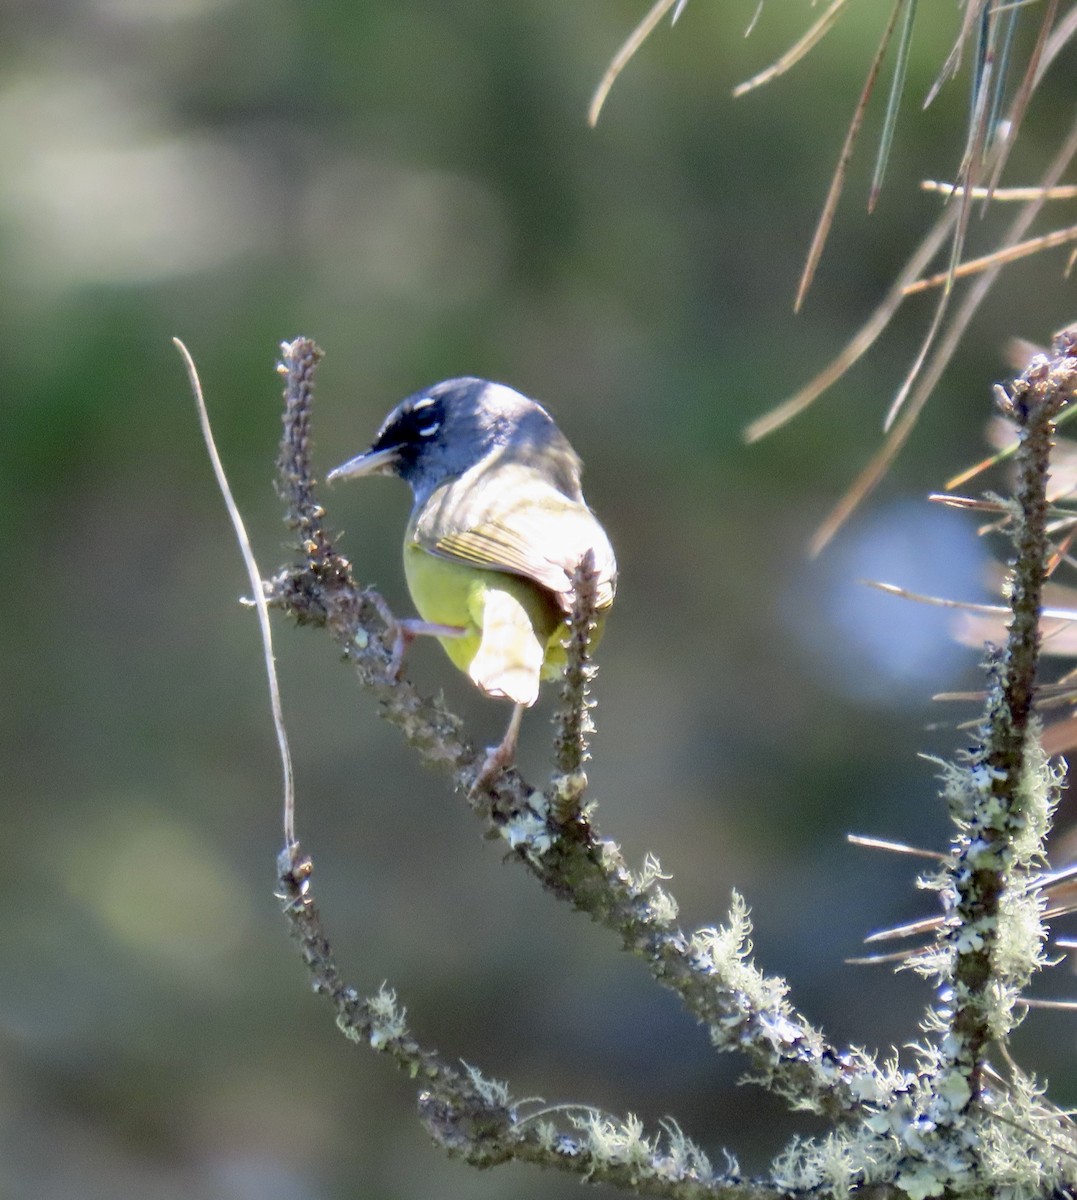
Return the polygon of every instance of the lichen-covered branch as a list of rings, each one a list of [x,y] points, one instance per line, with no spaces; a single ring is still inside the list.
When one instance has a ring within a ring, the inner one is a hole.
[[[640,1122],[630,1116],[624,1120],[590,1109],[541,1109],[532,1113],[512,1099],[505,1084],[485,1078],[476,1068],[454,1066],[418,1043],[407,1027],[405,1011],[387,986],[366,999],[345,983],[336,962],[311,891],[312,864],[295,841],[278,856],[278,892],[292,934],[299,946],[315,992],[326,996],[335,1009],[337,1025],[347,1038],[388,1056],[419,1085],[418,1114],[435,1141],[449,1152],[481,1168],[515,1160],[575,1173],[590,1181],[628,1187],[638,1193],[674,1200],[777,1200],[772,1186],[742,1178],[731,1157],[722,1172],[714,1171],[705,1154],[669,1122],[660,1134],[647,1136]]]
[[[572,580],[572,606],[565,643],[566,661],[553,722],[555,728],[554,757],[558,773],[552,778],[548,794],[556,818],[563,822],[569,820],[581,803],[587,786],[585,764],[589,756],[588,737],[595,730],[591,714],[594,702],[590,697],[592,683],[598,669],[591,660],[591,648],[597,625],[597,574],[593,551],[589,550],[574,572]]]
[[[1000,407],[1018,424],[1020,442],[1017,454],[1014,539],[1016,553],[1010,590],[1011,618],[1005,650],[989,658],[991,682],[980,744],[972,751],[968,767],[951,778],[960,785],[949,792],[960,828],[948,879],[953,911],[945,942],[952,955],[953,994],[948,1039],[950,1066],[967,1084],[967,1095],[957,1086],[954,1097],[967,1103],[981,1094],[987,1047],[1011,1029],[1013,1003],[1040,962],[1040,941],[1028,941],[1024,955],[1017,955],[1000,922],[1004,897],[1013,890],[1014,874],[1042,853],[1051,785],[1041,756],[1032,753],[1030,722],[1040,647],[1040,607],[1048,552],[1046,487],[1055,416],[1073,395],[1077,371],[1072,332],[1058,335],[1052,356],[1038,355],[1008,393],[999,388]]]
[[[988,1065],[988,1047],[1011,1029],[1022,990],[1042,961],[1042,905],[1034,883],[1058,780],[1039,749],[1031,713],[1038,653],[1038,619],[1046,546],[1044,487],[1053,416],[1074,394],[1077,366],[1072,335],[1059,335],[1052,358],[1036,361],[1005,398],[1024,431],[1018,493],[1013,505],[1017,549],[1008,647],[991,658],[992,691],[979,743],[963,765],[945,767],[946,792],[958,831],[938,887],[947,917],[937,947],[917,957],[917,968],[940,984],[913,1070],[854,1049],[838,1051],[790,1005],[783,980],[763,974],[753,961],[747,905],[735,894],[725,925],[686,933],[677,925],[677,906],[653,857],[634,874],[613,842],[600,836],[585,798],[594,618],[593,567],[585,561],[578,567],[550,781],[544,791],[533,787],[514,769],[481,779],[484,758],[464,736],[459,718],[397,677],[392,651],[397,623],[380,595],[360,588],[325,532],[308,456],[313,373],[320,351],[303,338],[285,347],[286,413],[279,472],[290,524],[299,532],[302,559],[266,585],[270,601],[298,619],[326,627],[379,701],[381,715],[399,727],[428,764],[444,769],[486,825],[546,888],[615,933],[708,1029],[715,1047],[745,1053],[754,1079],[800,1108],[830,1119],[829,1131],[811,1140],[794,1139],[764,1180],[743,1180],[733,1163],[717,1173],[672,1124],[652,1137],[631,1117],[621,1121],[586,1108],[524,1112],[503,1086],[447,1063],[413,1039],[390,992],[364,1000],[342,982],[309,892],[310,865],[295,842],[280,857],[281,896],[316,990],[330,996],[345,1034],[391,1056],[421,1084],[420,1114],[435,1141],[477,1166],[525,1160],[671,1200],[767,1200],[811,1194],[978,1198],[988,1192],[1029,1198],[1048,1195],[1077,1178],[1077,1147],[1067,1119],[1014,1067],[1003,1080]]]
[[[787,1001],[784,981],[762,974],[751,960],[747,911],[737,897],[727,928],[684,933],[676,923],[677,903],[657,882],[663,877],[650,859],[638,875],[630,871],[615,843],[600,836],[586,807],[566,801],[565,768],[583,760],[585,726],[564,725],[558,767],[545,794],[530,785],[514,770],[504,772],[488,785],[474,787],[484,759],[463,736],[461,722],[441,704],[419,695],[408,681],[395,679],[390,671],[392,618],[380,597],[360,589],[324,531],[308,456],[312,371],[320,353],[308,339],[298,339],[284,347],[286,413],[281,458],[281,483],[290,521],[300,532],[303,561],[279,573],[267,586],[271,602],[303,621],[325,624],[379,701],[381,715],[398,727],[429,764],[447,770],[470,804],[547,889],[617,933],[624,947],[644,958],[656,979],[678,993],[690,1011],[709,1028],[715,1046],[744,1052],[751,1062],[754,1076],[798,1106],[836,1117],[857,1111],[864,1089],[881,1095],[884,1085],[872,1058],[859,1051],[838,1052]],[[594,604],[587,606],[583,567],[572,653],[577,679],[566,683],[566,705],[585,717],[589,666],[585,657]]]
[[[589,550],[578,565],[572,579],[573,608],[568,623],[568,634],[565,641],[567,660],[561,683],[558,708],[554,718],[556,733],[554,748],[557,768],[566,776],[581,772],[588,757],[588,736],[595,730],[590,715],[590,689],[596,670],[591,660],[591,644],[596,629],[597,577],[593,551]]]
[[[921,1048],[917,1082],[906,1098],[904,1129],[920,1132],[899,1166],[899,1182],[914,1195],[932,1196],[1011,1184],[1033,1196],[1075,1176],[1077,1150],[1068,1118],[1041,1098],[1035,1085],[1011,1066],[1005,1080],[992,1070],[988,1056],[993,1045],[1004,1040],[1023,1015],[1020,999],[1035,973],[1045,964],[1044,902],[1037,881],[1045,859],[1045,841],[1062,776],[1043,755],[1032,709],[1039,657],[1041,597],[1048,553],[1046,488],[1054,418],[1074,397],[1077,384],[1077,338],[1069,330],[1057,336],[1051,355],[1039,355],[1008,391],[997,389],[1002,409],[1018,424],[1020,441],[1016,458],[1017,490],[1009,511],[1015,555],[1009,592],[1011,616],[1005,648],[988,650],[989,695],[976,742],[960,764],[943,764],[944,794],[957,830],[944,871],[930,885],[939,891],[946,916],[937,944],[916,956],[911,966],[937,982],[939,1001],[924,1021],[930,1042]]]

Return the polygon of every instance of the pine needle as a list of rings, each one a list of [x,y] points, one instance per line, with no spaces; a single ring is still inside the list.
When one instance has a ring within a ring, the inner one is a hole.
[[[677,0],[658,0],[629,36],[609,65],[593,96],[588,112],[588,123],[592,128],[596,126],[605,101],[617,78]]]
[[[905,4],[905,18],[899,43],[894,73],[881,135],[874,174],[870,188],[867,208],[869,213],[874,211],[880,192],[892,145],[901,98],[904,93],[907,76],[912,33],[915,20],[917,0],[902,0]]]
[[[739,97],[754,89],[767,83],[787,71],[803,58],[825,35],[837,19],[848,0],[832,0],[831,4],[815,24],[783,55],[763,71],[738,85],[733,90],[733,97]]]
[[[871,347],[885,329],[904,298],[904,288],[917,277],[938,251],[951,231],[956,218],[956,210],[948,209],[940,216],[916,249],[878,306],[842,350],[825,368],[794,395],[748,425],[744,431],[745,442],[752,443],[775,431],[807,408],[825,391],[848,371]]]
[[[863,121],[869,100],[875,86],[885,53],[902,7],[906,0],[896,0],[889,22],[884,32],[869,70],[849,126],[813,236],[794,302],[794,312],[799,311],[810,287],[827,239],[844,185],[847,170]]]
[[[909,296],[946,284],[950,280],[971,276],[992,267],[1003,266],[1028,256],[1077,240],[1077,224],[1015,244],[981,257],[963,262],[951,272],[942,272],[913,282],[905,288],[904,295]],[[1031,192],[1035,189],[1024,189]],[[977,189],[983,192],[987,189]]]

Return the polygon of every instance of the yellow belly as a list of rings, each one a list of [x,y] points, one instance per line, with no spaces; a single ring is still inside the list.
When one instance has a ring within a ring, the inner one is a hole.
[[[554,679],[563,669],[566,655],[561,643],[567,632],[563,616],[553,597],[546,590],[522,577],[503,572],[489,570],[435,556],[409,541],[404,548],[405,574],[411,596],[423,621],[463,628],[463,636],[438,638],[450,659],[485,692],[526,704],[534,703],[540,679]]]

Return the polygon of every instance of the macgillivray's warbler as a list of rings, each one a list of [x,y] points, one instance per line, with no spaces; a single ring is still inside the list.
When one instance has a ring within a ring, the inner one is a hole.
[[[515,706],[503,742],[490,752],[479,778],[486,780],[513,760],[522,712],[537,700],[540,681],[557,677],[565,665],[565,623],[572,606],[572,575],[588,550],[593,551],[597,592],[595,640],[615,596],[616,560],[606,532],[586,504],[581,491],[581,460],[543,406],[507,386],[475,378],[445,380],[407,398],[388,414],[369,449],[329,472],[328,481],[367,475],[396,474],[410,485],[415,500],[404,538],[404,567],[408,588],[422,620],[399,622],[403,640],[422,634],[436,635],[451,660],[487,695],[512,700]]]

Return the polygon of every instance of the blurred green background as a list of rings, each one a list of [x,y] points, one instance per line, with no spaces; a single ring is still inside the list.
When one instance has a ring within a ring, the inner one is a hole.
[[[938,207],[917,180],[951,177],[963,148],[967,78],[959,78],[925,115],[917,109],[957,30],[957,6],[922,6],[904,118],[879,212],[862,213],[873,153],[863,146],[807,311],[794,319],[790,302],[819,207],[885,13],[859,5],[794,73],[734,103],[730,88],[777,56],[817,13],[805,3],[768,5],[751,39],[741,37],[756,3],[691,3],[673,30],[664,25],[616,84],[597,131],[584,123],[591,90],[645,6],[625,0],[464,3],[453,0],[6,0],[0,10],[0,322],[4,351],[0,490],[6,585],[0,640],[5,860],[0,948],[0,1196],[45,1199],[319,1200],[578,1196],[577,1181],[516,1167],[481,1175],[435,1151],[414,1117],[414,1088],[385,1062],[344,1042],[308,986],[271,892],[280,831],[278,773],[254,619],[236,603],[247,586],[202,446],[173,334],[185,339],[199,363],[223,456],[266,574],[288,555],[271,480],[279,422],[278,342],[303,332],[326,349],[314,422],[321,470],[360,450],[399,398],[442,377],[472,373],[508,382],[549,405],[587,463],[586,491],[618,547],[621,590],[601,651],[593,784],[601,824],[634,863],[658,853],[688,925],[720,921],[735,885],[753,906],[760,964],[790,978],[794,999],[838,1041],[886,1047],[913,1039],[926,988],[911,976],[842,964],[870,929],[931,911],[913,887],[916,864],[846,846],[849,829],[939,846],[947,831],[926,752],[953,753],[970,710],[931,705],[932,692],[976,685],[975,654],[952,645],[947,616],[867,591],[862,576],[982,599],[985,552],[971,521],[927,505],[924,494],[983,453],[982,428],[1010,334],[1044,340],[1074,314],[1057,259],[1016,266],[986,306],[895,471],[821,560],[806,559],[806,539],[878,443],[881,416],[928,323],[930,302],[911,304],[870,357],[794,426],[754,448],[742,444],[742,427],[818,371],[871,310]],[[727,1145],[755,1170],[799,1127],[758,1089],[732,1090],[743,1064],[713,1057],[704,1034],[608,937],[556,903],[482,838],[465,805],[407,755],[320,634],[279,623],[277,646],[300,791],[299,827],[341,963],[359,989],[395,986],[419,1038],[508,1082],[514,1093],[675,1119],[716,1158]],[[343,551],[406,612],[398,549],[409,501],[403,484],[373,480],[326,496]],[[1010,179],[1031,183],[1072,109],[1072,71],[1060,65],[1036,100]],[[1051,1073],[1061,1103],[1077,1100],[1070,1018],[1034,1015],[1017,1042],[1023,1061]],[[494,740],[507,714],[475,696],[434,646],[416,647],[410,673],[470,716],[477,739]],[[540,777],[547,756],[545,706],[524,722],[522,764]]]

